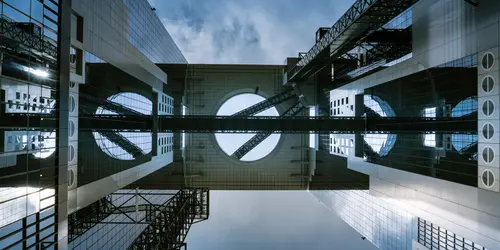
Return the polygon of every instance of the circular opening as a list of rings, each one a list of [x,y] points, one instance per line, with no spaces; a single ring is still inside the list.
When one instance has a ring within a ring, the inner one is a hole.
[[[494,63],[494,55],[490,52],[488,52],[484,54],[482,58],[482,65],[483,69],[488,70],[489,70],[493,67]]]
[[[70,120],[69,123],[69,130],[68,128],[69,132],[68,130],[69,134],[69,137],[73,137],[75,132],[75,126],[74,122]]]
[[[491,139],[493,137],[494,133],[494,128],[492,124],[491,123],[487,123],[483,125],[483,134],[484,138],[489,139]]]
[[[150,153],[152,149],[152,134],[148,132],[92,132],[97,144],[104,153],[113,158],[120,160],[133,160],[139,157]],[[151,115],[153,106],[151,101],[147,98],[139,94],[131,92],[122,92],[106,98],[108,101],[119,104],[144,115]],[[107,115],[112,114],[118,114],[117,112],[100,107],[94,113]]]
[[[259,160],[270,154],[277,145],[281,135],[278,133],[273,133],[266,138],[264,134],[246,133],[215,133],[215,139],[222,150],[228,155],[232,157],[239,158],[240,161],[244,161],[246,162]],[[265,98],[256,94],[240,94],[232,97],[223,103],[217,112],[217,116],[223,116],[232,115],[246,108],[265,100]],[[261,136],[261,138],[265,138],[251,150],[247,152],[242,150],[237,150],[244,145],[256,135]],[[255,116],[280,116],[275,106],[254,115]],[[240,155],[243,151],[244,155]]]
[[[76,101],[74,97],[72,96],[70,96],[70,112],[74,112],[74,111],[76,107]]]
[[[388,154],[395,144],[397,136],[394,134],[379,133],[377,134],[364,134],[364,140],[371,149],[381,157],[385,156]],[[379,97],[374,95],[364,95],[364,102],[365,108],[370,110],[378,116],[383,117],[392,117],[396,116],[394,110],[390,107],[388,103]]]
[[[72,186],[74,182],[75,178],[75,175],[73,170],[71,169],[69,169],[68,172],[68,186]]]
[[[74,88],[76,84],[75,82],[71,81],[70,80],[70,85],[69,83],[70,88]]]
[[[482,90],[486,93],[488,93],[492,91],[494,86],[494,81],[493,77],[492,77],[488,75],[482,81]]]
[[[494,184],[495,180],[495,176],[493,172],[491,170],[487,169],[482,172],[482,181],[485,186],[489,188],[491,188]]]
[[[494,110],[495,109],[494,104],[491,100],[488,100],[484,102],[482,106],[483,113],[487,116],[491,116],[493,114]]]
[[[68,150],[68,154],[69,160],[67,161],[72,162],[74,160],[75,156],[75,150],[73,146],[71,145],[69,145]]]
[[[483,160],[487,163],[491,163],[493,161],[494,157],[494,152],[492,148],[487,146],[483,149],[482,154]]]

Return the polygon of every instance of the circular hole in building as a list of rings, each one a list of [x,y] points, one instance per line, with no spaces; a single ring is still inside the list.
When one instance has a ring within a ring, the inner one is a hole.
[[[491,123],[487,123],[483,125],[483,129],[482,130],[484,138],[489,139],[491,139],[493,137],[495,130],[494,132],[494,128],[492,124]]]
[[[482,106],[483,113],[487,116],[491,116],[493,114],[494,110],[495,109],[494,104],[491,100],[488,100],[484,102]]]
[[[493,77],[492,77],[488,75],[484,79],[483,77],[482,84],[482,90],[486,93],[488,93],[492,91],[494,86],[494,81]]]
[[[68,111],[73,112],[74,112],[74,111],[76,108],[76,101],[74,97],[72,96],[70,96],[70,108],[69,106],[70,110]]]
[[[69,83],[69,87],[72,88],[74,88],[76,84],[75,82],[71,81]]]
[[[69,144],[68,151],[68,161],[71,162],[74,160],[75,156],[75,150],[74,146],[70,145]]]
[[[263,158],[272,152],[279,142],[280,137],[280,133],[274,133],[269,136],[252,149],[247,148],[247,151],[239,148],[244,145],[256,135],[255,133],[215,133],[216,140],[221,149],[228,155],[232,157],[239,158],[240,161],[255,161]],[[217,116],[223,116],[232,115],[246,108],[265,100],[265,98],[256,94],[240,94],[232,97],[223,103],[217,112]],[[254,115],[255,116],[280,116],[275,106]]]
[[[489,188],[491,188],[494,184],[495,180],[495,176],[493,172],[491,170],[487,169],[482,172],[482,181],[485,186]]]
[[[92,132],[92,133],[97,144],[102,151],[109,156],[115,159],[122,160],[134,160],[139,157],[150,153],[152,149],[152,134],[149,132],[113,132],[109,131],[107,132]],[[144,96],[133,92],[121,92],[107,98],[108,101],[118,104],[145,115],[151,115],[153,106],[151,100]],[[117,115],[117,111],[110,110],[103,107],[99,107],[94,114],[103,115]]]
[[[73,137],[73,136],[75,132],[75,126],[74,122],[70,120],[69,123],[69,127],[68,129],[69,137]]]
[[[493,67],[494,63],[494,55],[490,52],[488,52],[484,54],[481,61],[483,69],[488,70],[489,70]]]
[[[487,146],[483,149],[482,154],[483,160],[487,163],[491,163],[494,159],[494,152],[492,148]]]

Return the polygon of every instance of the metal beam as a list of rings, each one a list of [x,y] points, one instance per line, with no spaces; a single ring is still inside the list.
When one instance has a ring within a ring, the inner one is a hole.
[[[474,6],[475,7],[479,6],[478,5],[478,1],[476,0],[463,0],[466,2]]]
[[[242,117],[222,116],[162,116],[158,118],[160,122],[159,131],[172,132],[211,133],[215,132],[222,133],[253,133],[261,131],[288,133],[302,133],[317,132],[340,133],[353,133],[357,131],[375,133],[381,132],[388,133],[417,133],[429,131],[452,133],[477,133],[477,119],[469,117],[444,117],[436,118],[414,117],[383,117],[379,118],[373,117],[311,117],[307,116],[285,117],[263,116]],[[151,131],[152,118],[148,116],[119,116],[120,118],[113,116],[95,116],[87,119],[80,117],[79,125],[80,129],[97,131],[114,130]]]
[[[112,142],[116,144],[120,147],[125,151],[130,154],[135,158],[142,156],[146,155],[145,154],[141,149],[141,148],[136,145],[129,140],[128,139],[117,132],[109,131],[104,131],[100,132],[100,134],[105,137]]]
[[[143,114],[126,106],[104,99],[93,97],[94,96],[79,94],[80,98],[85,99],[85,100],[106,110],[112,111],[122,115],[143,115]],[[84,111],[84,113],[90,113],[85,111]]]
[[[232,115],[233,116],[251,116],[265,110],[283,102],[292,98],[296,95],[294,89],[290,89],[281,93],[266,99],[266,100],[260,102],[247,108],[240,111]]]
[[[144,249],[178,249],[186,246],[185,239],[192,224],[204,220],[208,219],[209,213],[208,214],[209,193],[208,189],[182,189],[166,202],[156,214],[152,221],[136,239],[129,248],[133,250]]]
[[[270,136],[273,132],[259,132],[249,140],[237,149],[237,150],[230,156],[239,160],[252,150],[258,145]],[[296,103],[283,113],[280,117],[294,116],[296,115],[305,108],[299,99]]]
[[[5,15],[0,18],[0,28],[2,32],[0,32],[0,37],[3,41],[2,44],[11,44],[7,47],[10,49],[17,49],[17,47],[33,48],[37,50],[40,58],[49,56],[53,61],[57,61],[57,46],[55,45],[56,41],[54,41],[54,44],[43,39],[44,38],[41,34],[31,34],[22,29],[22,25],[36,25],[33,23],[23,23],[17,22],[13,20],[8,19]],[[33,33],[37,30],[33,27]],[[31,52],[37,54],[33,49]],[[45,55],[42,57],[42,53]]]
[[[286,74],[288,82],[299,80],[309,76],[307,72],[315,72],[310,69],[318,66],[322,68],[321,61],[325,54],[331,55],[335,58],[345,53],[355,47],[354,44],[357,39],[366,35],[370,32],[378,29],[412,5],[417,0],[357,0],[323,37],[320,41],[316,43],[298,63],[289,71]],[[341,41],[333,47],[329,46],[336,40]]]

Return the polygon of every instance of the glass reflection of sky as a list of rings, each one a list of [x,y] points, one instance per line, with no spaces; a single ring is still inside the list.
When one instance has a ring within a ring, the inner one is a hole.
[[[454,117],[460,117],[468,115],[472,113],[477,112],[478,107],[478,103],[476,97],[470,97],[460,102],[452,109],[451,116]],[[451,138],[453,147],[459,152],[460,152],[475,144],[477,144],[478,140],[478,134],[452,134]]]
[[[373,151],[377,153],[379,156],[383,156],[387,155],[394,145],[396,140],[396,134],[365,134],[364,137],[365,142],[371,147]],[[394,110],[390,107],[388,103],[377,96],[371,95],[364,95],[364,105],[368,107],[382,117],[392,117],[396,116]]]
[[[2,187],[0,190],[0,212],[0,227],[2,227],[29,215],[37,212],[45,208],[54,204],[55,200],[55,190],[47,188],[43,189],[32,187]]]
[[[231,98],[224,103],[222,105],[216,113],[220,116],[231,115],[264,100],[264,97],[254,94],[241,94]],[[215,133],[215,137],[220,147],[227,155],[231,155],[241,146],[254,136],[256,134],[248,133]],[[240,159],[242,161],[253,161],[258,160],[268,155],[277,145],[281,134],[276,133],[271,135]],[[254,115],[255,116],[280,116],[276,108],[272,107]]]
[[[323,190],[319,191],[308,191],[330,210],[335,213],[346,223],[380,249],[411,249],[411,243],[414,236],[413,225],[414,217],[406,211],[391,204],[378,197],[370,195],[369,190]]]
[[[120,104],[143,114],[148,115],[152,115],[152,102],[144,96],[130,92],[122,92],[114,95],[108,98],[109,101]],[[101,149],[104,152],[111,157],[121,160],[134,160],[134,156],[129,153],[118,145],[112,142],[98,132],[92,132],[97,144]],[[152,149],[152,142],[151,133],[143,132],[117,132],[121,135],[140,148],[143,153],[148,154]],[[100,115],[104,115],[108,114],[112,115],[117,113],[100,107],[96,110],[96,114]]]

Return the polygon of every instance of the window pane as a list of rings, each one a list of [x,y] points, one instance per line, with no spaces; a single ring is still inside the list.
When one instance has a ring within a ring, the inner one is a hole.
[[[30,0],[4,0],[4,1],[27,15],[31,14],[30,13]]]
[[[16,10],[6,5],[4,5],[4,15],[5,15],[10,19],[12,19],[8,21],[23,22],[29,22],[29,17]]]
[[[41,23],[43,22],[43,4],[38,0],[32,0],[31,11],[31,17],[37,21]]]

